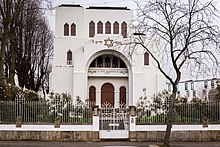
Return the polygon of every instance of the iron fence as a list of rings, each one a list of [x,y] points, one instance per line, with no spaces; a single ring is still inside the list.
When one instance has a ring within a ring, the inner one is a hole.
[[[220,123],[220,102],[180,102],[175,104],[174,116],[174,120],[173,123],[176,124],[200,124],[205,122],[203,121],[205,121],[211,124]],[[167,119],[167,115],[169,104],[163,103],[153,103],[155,104],[150,104],[145,106],[141,108],[137,108],[137,118],[136,120],[137,124],[165,124]]]
[[[0,104],[0,123],[15,123],[16,119],[16,118],[21,117],[23,122],[26,123],[54,123],[55,119],[60,117],[61,123],[92,123],[92,109],[89,107],[81,105],[74,105],[71,101],[63,102],[58,102],[54,104],[52,104],[46,101],[1,101]]]

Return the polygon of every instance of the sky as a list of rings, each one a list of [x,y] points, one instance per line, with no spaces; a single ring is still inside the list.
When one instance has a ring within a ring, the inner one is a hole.
[[[62,3],[66,3],[79,4],[83,6],[87,6],[85,7],[91,6],[95,6],[93,5],[98,6],[122,6],[133,7],[135,3],[134,4],[133,0],[54,0],[54,4],[57,5]]]

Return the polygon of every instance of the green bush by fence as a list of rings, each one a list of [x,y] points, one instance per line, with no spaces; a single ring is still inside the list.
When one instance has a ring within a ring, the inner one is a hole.
[[[59,117],[61,121],[61,123],[92,123],[92,112],[91,108],[82,106],[77,106],[73,105],[71,101],[66,102],[64,103],[60,103],[53,105],[52,106],[49,102],[43,101],[1,101],[0,104],[0,123],[15,123],[16,118],[18,117],[22,117],[22,121],[25,123],[42,123],[40,122],[49,123],[53,123],[57,117]]]
[[[175,124],[199,124],[206,120],[210,123],[220,123],[220,102],[180,102],[175,105],[174,125]],[[162,106],[164,105],[159,103],[157,104],[149,105],[143,108],[138,108],[137,111],[137,124],[164,124],[166,123],[167,115],[167,109]]]

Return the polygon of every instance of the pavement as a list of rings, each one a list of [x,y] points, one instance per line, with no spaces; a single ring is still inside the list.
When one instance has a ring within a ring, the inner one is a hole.
[[[31,141],[0,141],[0,147],[158,147],[164,143],[160,142],[136,142],[118,141],[113,141],[95,142],[49,142]],[[220,147],[220,141],[218,142],[172,142],[170,143],[171,147]]]

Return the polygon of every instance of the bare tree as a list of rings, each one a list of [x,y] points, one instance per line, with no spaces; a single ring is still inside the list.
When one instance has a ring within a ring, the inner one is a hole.
[[[135,38],[132,42],[137,46],[142,46],[154,60],[155,65],[164,76],[168,79],[172,86],[171,102],[168,109],[166,134],[164,140],[164,146],[169,146],[172,126],[174,117],[175,103],[177,96],[177,86],[182,76],[183,70],[187,71],[192,76],[217,74],[219,63],[218,59],[220,43],[220,33],[217,24],[219,18],[217,9],[215,7],[215,3],[211,1],[204,3],[200,0],[189,0],[185,1],[179,0],[149,0],[144,2],[138,1],[137,4],[138,8],[136,21],[134,26],[139,35],[144,34],[149,38],[148,41],[144,40],[141,36]],[[157,49],[152,49],[151,46],[157,46]]]
[[[12,85],[15,85],[15,74],[17,74],[19,86],[28,88],[37,92],[41,89],[45,89],[44,85],[48,85],[48,75],[51,70],[51,59],[53,51],[53,36],[48,23],[46,19],[45,12],[52,9],[52,5],[50,0],[0,0],[0,87],[4,89],[4,88],[8,82]]]
[[[21,14],[23,6],[26,0],[0,0],[0,29],[1,27],[0,42],[1,46],[0,47],[0,86],[4,86],[6,83],[6,81],[4,73],[4,66],[6,50],[11,48],[7,46],[11,43],[14,43],[13,39],[14,39],[15,28],[16,28],[19,16]],[[13,63],[15,62],[14,57],[12,57],[11,62]],[[14,69],[9,69],[12,70]],[[13,80],[12,82],[14,82]]]
[[[31,1],[25,5],[26,11],[24,11],[21,17],[20,22],[22,24],[18,33],[20,37],[19,44],[20,42],[19,48],[20,50],[17,55],[18,56],[16,65],[16,69],[18,76],[19,86],[28,88],[37,92],[44,84],[48,80],[44,79],[50,70],[50,66],[53,50],[53,36],[50,30],[49,25],[45,18],[44,13],[41,8],[41,1]]]

